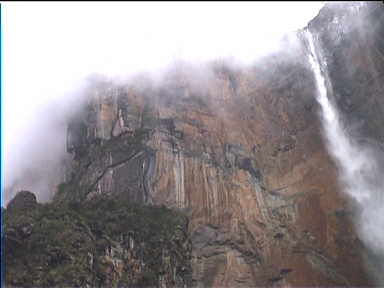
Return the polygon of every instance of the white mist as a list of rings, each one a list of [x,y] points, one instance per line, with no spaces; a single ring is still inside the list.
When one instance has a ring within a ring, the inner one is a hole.
[[[340,175],[340,181],[344,191],[357,202],[360,210],[357,226],[362,240],[374,253],[378,261],[372,269],[378,272],[384,268],[381,260],[384,255],[384,207],[383,194],[384,182],[377,158],[377,152],[371,147],[359,143],[348,134],[337,109],[328,97],[327,93],[326,79],[323,74],[322,67],[326,68],[326,62],[320,67],[321,52],[320,46],[315,48],[315,42],[311,33],[306,30],[306,37],[308,41],[310,51],[309,56],[309,61],[315,76],[317,88],[317,93],[316,98],[321,107],[321,118],[328,150],[335,161],[338,167]],[[375,277],[382,278],[381,273]],[[382,282],[383,278],[378,280]]]

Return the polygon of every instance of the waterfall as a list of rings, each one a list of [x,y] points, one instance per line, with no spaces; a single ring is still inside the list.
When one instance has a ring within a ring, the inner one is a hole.
[[[321,121],[328,151],[338,167],[339,174],[339,178],[343,191],[356,201],[359,210],[359,214],[356,219],[357,223],[358,232],[365,245],[374,252],[377,263],[371,269],[379,271],[384,269],[384,265],[382,259],[384,259],[384,203],[383,199],[384,187],[384,178],[377,159],[377,151],[367,145],[363,145],[349,135],[343,122],[341,116],[336,107],[328,96],[328,90],[326,84],[326,62],[322,61],[321,47],[316,46],[312,35],[309,31],[305,31],[305,36],[308,42],[309,48],[309,61],[314,74],[317,88],[317,93],[316,98],[321,108]],[[382,270],[379,277],[382,277]]]

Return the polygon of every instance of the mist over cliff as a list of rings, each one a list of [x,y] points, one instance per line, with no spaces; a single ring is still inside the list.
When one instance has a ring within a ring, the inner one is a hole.
[[[60,182],[60,167],[65,158],[66,122],[71,112],[82,105],[81,87],[87,85],[86,79],[90,74],[99,73],[115,79],[126,79],[134,74],[146,73],[160,81],[167,67],[177,66],[177,62],[203,63],[221,57],[234,57],[237,62],[250,63],[259,57],[281,49],[279,40],[284,33],[301,28],[316,14],[321,5],[307,3],[295,5],[275,4],[265,5],[224,3],[218,6],[189,3],[185,4],[141,5],[123,3],[84,5],[63,4],[59,6],[48,4],[26,4],[8,3],[3,6],[4,22],[4,58],[5,76],[4,80],[5,154],[5,204],[9,201],[18,189],[28,189],[36,191],[39,201],[46,201],[51,198],[54,185]],[[272,12],[280,16],[282,23],[278,25],[265,16]],[[286,10],[298,13],[296,18],[285,17]],[[194,75],[198,81],[205,77],[201,70]],[[199,16],[199,21],[194,21],[194,15]],[[233,19],[232,24],[226,19]]]
[[[17,91],[33,95],[65,95],[45,102],[44,107],[32,112],[27,128],[17,130],[23,141],[13,140],[6,173],[7,202],[20,190],[31,190],[40,202],[49,201],[45,206],[37,203],[32,194],[24,191],[10,202],[8,226],[10,248],[47,247],[30,253],[28,259],[41,254],[53,265],[43,268],[45,277],[25,259],[10,256],[9,283],[20,285],[28,279],[37,285],[61,285],[73,269],[80,271],[71,286],[135,285],[211,287],[366,286],[381,285],[382,253],[382,179],[384,131],[382,127],[384,106],[382,98],[384,62],[384,9],[381,2],[354,3],[329,3],[291,26],[276,28],[276,17],[294,18],[284,6],[261,9],[264,4],[232,6],[202,10],[201,22],[191,25],[184,17],[180,7],[167,14],[163,8],[158,10],[142,6],[144,18],[126,22],[124,13],[108,8],[105,15],[113,14],[117,38],[107,35],[110,27],[101,25],[92,47],[78,49],[89,54],[86,65],[76,57],[67,57],[59,66],[65,71],[77,61],[80,72],[66,78],[64,72],[48,77],[49,69],[43,78],[47,90],[31,81]],[[63,231],[72,237],[58,248],[39,236],[44,231]],[[75,258],[71,247],[77,243],[80,238],[81,258]],[[144,24],[142,33],[128,29],[129,24]],[[171,214],[180,226],[170,230]],[[25,206],[30,210],[25,217],[16,212]],[[129,210],[137,206],[140,223]],[[145,16],[160,26],[145,25]],[[81,31],[93,23],[91,15]],[[72,83],[79,83],[71,90],[63,88]],[[165,25],[159,20],[166,15],[170,16]],[[103,15],[94,7],[95,19]],[[147,253],[158,253],[155,262]],[[97,216],[101,208],[106,213],[105,217]],[[57,87],[55,79],[66,79]],[[154,238],[148,236],[151,229],[156,231]],[[153,222],[152,215],[157,215],[160,222]],[[82,13],[73,16],[83,21]],[[193,4],[189,12],[197,13]],[[96,60],[90,69],[84,67]]]

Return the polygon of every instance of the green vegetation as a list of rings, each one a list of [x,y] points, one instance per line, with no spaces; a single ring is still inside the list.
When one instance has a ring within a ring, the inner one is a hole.
[[[179,212],[163,207],[143,206],[126,203],[120,199],[98,198],[82,203],[71,202],[64,204],[40,204],[34,209],[25,214],[22,210],[7,216],[5,220],[6,242],[6,283],[13,286],[24,287],[100,287],[127,287],[132,285],[139,287],[158,286],[159,275],[173,274],[171,266],[176,267],[177,271],[184,271],[189,265],[187,227],[187,218]],[[187,276],[181,274],[177,277],[183,281]],[[173,264],[167,269],[169,263]]]

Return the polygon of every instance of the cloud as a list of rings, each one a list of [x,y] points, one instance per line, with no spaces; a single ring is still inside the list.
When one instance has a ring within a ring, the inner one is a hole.
[[[162,69],[171,63],[181,59],[192,62],[205,61],[223,57],[232,56],[246,63],[279,48],[276,41],[285,33],[304,27],[318,12],[323,3],[319,2],[175,2],[144,2],[115,2],[71,3],[67,2],[51,3],[38,2],[30,3],[7,2],[2,4],[3,64],[3,90],[5,173],[5,187],[10,186],[16,179],[21,177],[25,167],[36,167],[43,164],[44,150],[36,147],[62,147],[62,131],[58,122],[66,114],[61,111],[66,102],[61,100],[60,107],[46,106],[55,99],[65,99],[69,94],[73,96],[81,85],[84,78],[91,73],[100,73],[111,77],[131,75],[143,71]],[[66,108],[69,112],[73,106],[66,104]]]

